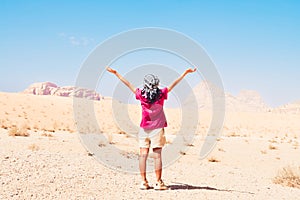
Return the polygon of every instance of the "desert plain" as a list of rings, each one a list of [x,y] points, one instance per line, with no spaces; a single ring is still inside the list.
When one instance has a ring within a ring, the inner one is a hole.
[[[89,100],[82,100],[94,105],[94,113],[89,113],[96,116],[97,126],[90,124],[89,116],[84,116],[81,120],[87,125],[78,130],[77,123],[78,119],[74,118],[74,103],[73,98],[48,95],[36,95],[24,93],[8,93],[0,92],[0,101],[0,199],[300,199],[300,104],[296,102],[288,104],[275,108],[269,108],[259,105],[254,105],[257,101],[250,102],[255,109],[234,109],[237,103],[250,98],[228,96],[226,104],[227,108],[222,131],[216,139],[217,143],[212,152],[205,159],[200,159],[199,154],[210,125],[211,115],[209,108],[199,108],[199,118],[194,138],[191,142],[186,144],[186,150],[180,150],[178,158],[163,168],[163,180],[169,187],[167,191],[139,190],[140,175],[124,169],[122,165],[116,167],[103,164],[82,142],[80,134],[91,133],[102,135],[105,139],[95,141],[97,150],[108,157],[116,152],[108,151],[114,147],[120,150],[120,156],[130,160],[134,163],[138,163],[138,146],[133,133],[137,131],[134,127],[131,133],[126,132],[116,123],[113,111],[113,99],[103,96],[99,101]],[[166,131],[167,145],[171,145],[181,125],[180,109],[172,108],[165,108],[168,124]],[[130,117],[129,121],[138,127],[141,114],[140,105],[126,105]],[[148,181],[153,185],[155,181],[153,170],[149,164]]]

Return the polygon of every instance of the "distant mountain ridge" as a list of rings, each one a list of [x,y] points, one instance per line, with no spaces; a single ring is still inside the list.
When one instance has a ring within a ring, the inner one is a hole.
[[[26,94],[41,95],[61,96],[62,97],[74,97],[83,98],[91,100],[95,100],[99,101],[101,98],[100,94],[99,94],[93,90],[87,89],[71,86],[66,86],[60,87],[53,83],[49,82],[41,82],[39,83],[34,83],[30,85],[27,89],[25,89],[22,93]]]
[[[267,112],[272,110],[272,108],[266,104],[260,95],[257,91],[249,90],[243,90],[236,96],[234,96],[229,93],[223,91],[213,84],[207,81],[203,81],[195,87],[194,87],[193,91],[196,97],[199,109],[207,110],[212,108],[212,95],[213,93],[215,98],[222,99],[224,96],[225,106],[225,111],[258,112]],[[191,99],[186,100],[190,101]]]
[[[193,88],[193,91],[197,101],[199,110],[208,110],[212,109],[212,103],[211,92],[214,93],[215,98],[222,99],[224,94],[225,100],[225,111],[251,112],[264,112],[285,113],[300,114],[300,100],[290,103],[274,108],[271,107],[266,104],[261,96],[257,91],[251,90],[241,90],[237,96],[224,92],[219,88],[207,81],[203,81]],[[32,83],[28,88],[21,92],[25,94],[42,95],[46,95],[68,97],[75,97],[82,98],[99,101],[101,99],[101,95],[96,92],[92,90],[70,86],[66,86],[60,87],[53,83],[49,82]],[[188,97],[185,103],[189,103],[192,99]]]
[[[274,109],[274,112],[279,113],[285,113],[300,114],[300,102],[299,100],[297,101],[283,105]]]

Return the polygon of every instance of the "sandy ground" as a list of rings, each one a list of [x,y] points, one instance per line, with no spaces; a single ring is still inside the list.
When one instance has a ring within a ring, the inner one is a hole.
[[[172,164],[165,167],[163,173],[163,178],[169,187],[168,191],[156,191],[152,189],[145,191],[139,190],[140,176],[135,173],[127,173],[122,170],[122,166],[117,170],[105,166],[96,160],[96,156],[84,148],[75,127],[76,122],[73,118],[73,107],[71,98],[51,97],[16,94],[0,93],[0,118],[1,122],[0,137],[0,199],[176,199],[299,199],[300,189],[282,186],[273,183],[273,179],[279,170],[287,166],[300,166],[299,153],[300,134],[299,115],[292,114],[260,113],[227,113],[222,136],[218,138],[217,146],[207,158],[200,160],[199,155],[203,140],[210,121],[209,112],[201,112],[200,120],[195,138],[183,155]],[[123,151],[132,154],[122,154],[133,161],[138,159],[137,154],[138,150],[136,146],[129,143],[134,137],[122,132],[115,124],[112,115],[110,99],[95,103],[97,119],[101,129],[88,125],[87,129],[104,135],[111,144],[104,141],[99,141],[99,149],[112,146],[117,147]],[[166,109],[169,125],[166,131],[167,139],[171,145],[176,132],[179,128],[178,110]],[[9,136],[13,127],[19,127],[30,134],[28,137],[16,136]],[[139,123],[139,109],[133,105],[130,109],[130,117],[135,124]],[[148,175],[149,182],[153,185],[155,178],[152,171]],[[109,157],[111,152],[106,152]]]

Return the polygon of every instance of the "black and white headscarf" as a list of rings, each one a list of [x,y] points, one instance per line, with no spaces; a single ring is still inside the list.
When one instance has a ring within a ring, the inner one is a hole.
[[[149,103],[153,103],[160,99],[161,94],[161,90],[158,88],[159,82],[159,78],[156,76],[152,74],[146,74],[144,78],[144,86],[142,92],[142,96],[147,99]]]

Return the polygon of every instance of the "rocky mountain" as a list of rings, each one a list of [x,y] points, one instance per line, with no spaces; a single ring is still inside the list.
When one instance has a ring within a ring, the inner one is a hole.
[[[35,83],[31,85],[21,93],[39,95],[50,95],[55,96],[70,97],[74,97],[83,98],[91,100],[100,100],[100,94],[97,93],[93,90],[85,89],[72,86],[68,86],[60,87],[53,83],[49,82],[41,82],[39,83]]]
[[[244,105],[247,106],[250,111],[261,111],[265,112],[266,111],[270,111],[271,109],[264,101],[261,96],[257,91],[249,90],[242,90],[236,97],[237,101],[242,104],[246,104]]]
[[[252,112],[266,112],[271,110],[271,108],[265,104],[262,98],[258,92],[250,90],[244,90],[240,92],[236,97],[228,93],[224,92],[216,86],[211,83],[207,81],[204,81],[199,84],[193,89],[198,105],[199,109],[212,109],[212,93],[217,102],[222,100],[224,96],[225,103],[225,107],[226,111],[231,111]],[[187,102],[192,100],[188,98]]]
[[[296,102],[289,103],[279,107],[275,108],[274,111],[276,113],[285,113],[296,114],[300,114],[300,101],[294,101]]]

